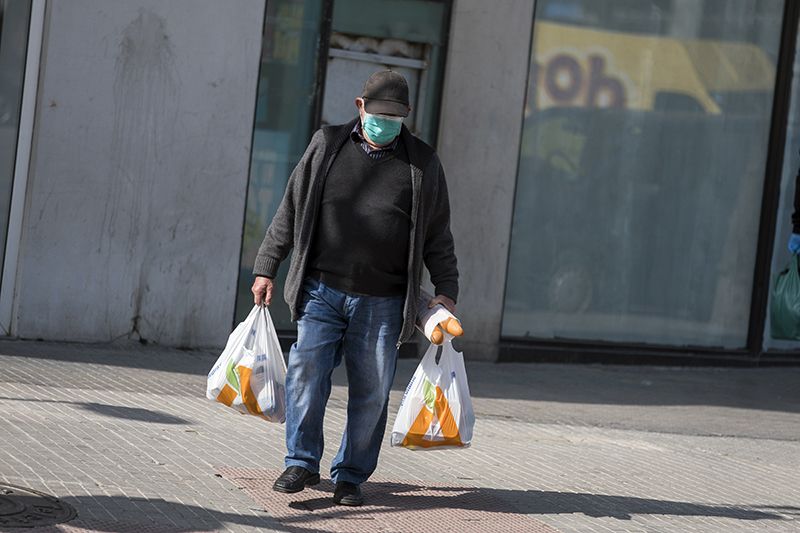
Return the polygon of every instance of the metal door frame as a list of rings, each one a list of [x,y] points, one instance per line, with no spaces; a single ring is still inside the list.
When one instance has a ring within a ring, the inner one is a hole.
[[[24,214],[24,210],[33,144],[33,133],[35,121],[36,107],[46,12],[46,0],[32,0],[19,123],[7,234],[0,289],[0,334],[8,336],[16,334],[15,300],[19,253]]]

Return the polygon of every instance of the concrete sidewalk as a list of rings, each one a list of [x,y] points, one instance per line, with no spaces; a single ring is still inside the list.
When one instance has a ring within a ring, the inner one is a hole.
[[[0,341],[0,483],[38,490],[57,497],[77,510],[76,519],[41,531],[271,531],[294,532],[375,531],[707,532],[800,531],[800,369],[716,369],[467,363],[477,420],[473,448],[457,451],[414,452],[385,445],[374,481],[366,486],[369,506],[357,509],[331,506],[328,484],[288,497],[268,490],[283,462],[283,426],[245,417],[204,399],[205,375],[218,354],[131,345],[106,346]],[[342,432],[346,402],[345,378],[338,373],[326,420],[327,449],[323,464],[323,478]],[[389,427],[416,361],[401,360],[391,401]],[[4,508],[0,490],[0,531],[21,531],[1,526],[10,512]]]

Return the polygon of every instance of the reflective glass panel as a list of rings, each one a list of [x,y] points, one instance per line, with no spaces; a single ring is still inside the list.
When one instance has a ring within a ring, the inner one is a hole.
[[[269,0],[267,3],[251,162],[237,301],[237,322],[242,320],[254,304],[250,288],[253,282],[252,270],[258,248],[282,198],[289,175],[300,159],[311,137],[313,124],[313,104],[317,88],[318,51],[322,18],[322,0]],[[276,279],[278,291],[273,296],[273,304],[270,310],[276,329],[289,329],[293,327],[287,306],[283,303],[282,292],[289,263],[288,257],[282,264]]]
[[[741,347],[746,343],[763,182],[783,5],[780,0],[538,0],[536,8],[530,70],[520,154],[502,334],[508,337],[560,338],[682,345]]]
[[[0,0],[0,265],[2,265],[7,234],[8,220],[16,156],[22,94],[31,7],[31,0]]]
[[[793,80],[784,153],[779,207],[777,217],[777,223],[772,263],[772,271],[771,288],[782,270],[789,267],[791,255],[788,248],[788,242],[793,232],[792,215],[794,211],[794,198],[796,194],[800,194],[798,190],[800,171],[800,38],[798,38],[793,69]],[[800,346],[800,340],[778,338],[773,334],[771,319],[768,311],[764,339],[764,347],[768,349],[787,350],[797,350]],[[774,333],[780,334],[778,330]]]

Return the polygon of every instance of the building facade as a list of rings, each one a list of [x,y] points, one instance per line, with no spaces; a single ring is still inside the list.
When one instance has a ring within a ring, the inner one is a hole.
[[[181,347],[218,346],[251,305],[252,261],[291,172],[316,128],[356,117],[353,101],[369,73],[386,67],[402,72],[409,81],[413,110],[405,124],[437,149],[447,174],[462,285],[458,306],[466,333],[461,345],[467,358],[490,360],[598,360],[612,362],[678,361],[686,363],[795,363],[800,361],[800,340],[772,338],[768,311],[773,281],[792,259],[787,249],[800,147],[799,4],[786,0],[286,0],[117,0],[2,0],[0,10],[0,220],[5,220],[0,298],[0,328],[12,337],[95,342],[134,339]],[[271,306],[276,325],[289,340],[294,328],[281,301]]]

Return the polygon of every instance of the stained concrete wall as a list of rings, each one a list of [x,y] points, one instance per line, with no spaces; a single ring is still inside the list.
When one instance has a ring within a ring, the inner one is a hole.
[[[100,341],[139,336],[168,346],[220,345],[230,331],[234,304],[261,42],[264,2],[255,0],[124,0],[72,0],[48,3],[32,160],[18,274],[15,333],[23,337],[65,340]]]
[[[501,2],[488,2],[481,0],[455,0],[453,8],[440,121],[438,149],[447,176],[452,214],[452,225],[459,265],[461,284],[458,311],[465,328],[465,336],[461,343],[465,356],[472,359],[496,360],[498,350],[520,136],[527,76],[534,4],[533,0],[509,0]]]

